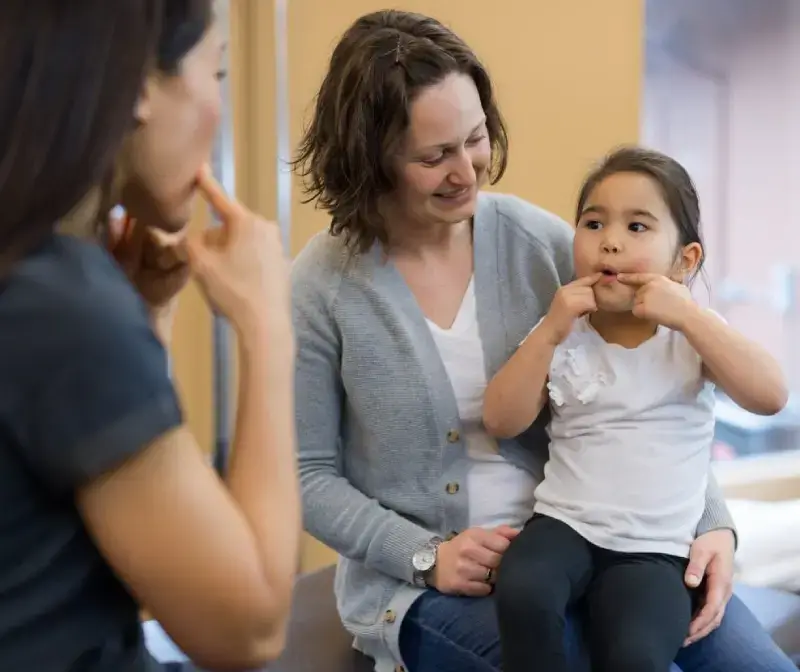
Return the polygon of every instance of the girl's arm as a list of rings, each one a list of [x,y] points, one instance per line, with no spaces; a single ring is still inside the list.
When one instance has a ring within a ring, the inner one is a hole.
[[[546,321],[542,321],[523,342],[515,353],[490,381],[485,392],[483,411],[483,423],[488,433],[495,438],[513,438],[525,431],[537,418],[548,398],[547,379],[555,348],[557,343]]]
[[[784,408],[788,400],[788,388],[779,364],[767,351],[732,328],[712,312],[698,307],[690,311],[682,326],[682,332],[702,359],[707,377],[718,386],[735,402],[745,410],[762,415],[774,415]]]
[[[525,431],[537,418],[548,398],[546,383],[555,350],[568,336],[576,319],[597,309],[592,286],[601,278],[600,272],[573,281],[559,288],[554,297],[547,314],[532,331],[509,360],[489,382],[484,398],[483,417],[484,426],[489,434],[497,438],[513,438]]]

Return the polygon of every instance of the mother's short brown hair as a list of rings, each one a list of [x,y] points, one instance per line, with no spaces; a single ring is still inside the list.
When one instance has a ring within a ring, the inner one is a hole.
[[[475,84],[486,116],[487,130],[492,149],[491,182],[496,183],[506,169],[508,144],[506,129],[495,99],[491,80],[486,69],[465,42],[437,20],[420,14],[393,10],[385,10],[362,16],[346,31],[333,51],[326,76],[317,95],[312,119],[304,134],[293,166],[304,182],[305,202],[313,202],[332,216],[330,230],[333,235],[344,235],[348,244],[363,251],[370,248],[376,240],[386,244],[386,231],[379,210],[379,200],[396,186],[390,158],[398,149],[409,123],[409,107],[421,90],[441,82],[448,74],[459,73],[471,76]]]

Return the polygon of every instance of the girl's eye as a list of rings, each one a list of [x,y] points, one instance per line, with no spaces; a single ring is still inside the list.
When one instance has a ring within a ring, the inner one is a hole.
[[[634,232],[642,232],[648,229],[647,228],[644,224],[638,222],[634,222],[630,224],[629,225],[629,229]]]
[[[595,220],[590,220],[586,222],[584,226],[589,229],[594,230],[598,230],[600,229],[602,225],[599,221]]]

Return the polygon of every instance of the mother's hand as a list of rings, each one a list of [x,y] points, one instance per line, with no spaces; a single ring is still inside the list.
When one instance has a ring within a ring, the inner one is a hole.
[[[150,308],[156,327],[163,321],[169,322],[175,305],[174,299],[187,283],[190,273],[184,232],[169,235],[124,216],[111,221],[108,234],[108,248]]]
[[[469,596],[486,596],[492,592],[493,575],[500,563],[501,557],[519,531],[507,526],[501,526],[493,529],[475,528],[468,529],[440,545],[437,555],[437,561],[430,584],[441,593]]]
[[[735,540],[734,533],[728,529],[721,529],[711,531],[697,538],[691,547],[688,566],[685,575],[685,583],[691,588],[697,588],[705,578],[705,590],[701,600],[702,607],[692,620],[688,637],[683,644],[687,646],[707,636],[721,624],[727,604],[733,594],[733,583]]]

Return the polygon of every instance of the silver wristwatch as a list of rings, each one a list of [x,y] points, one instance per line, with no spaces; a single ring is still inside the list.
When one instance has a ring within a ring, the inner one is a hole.
[[[412,565],[414,570],[413,579],[414,584],[418,587],[424,588],[428,586],[428,579],[436,566],[438,549],[441,544],[444,540],[438,537],[433,537],[412,555]]]

